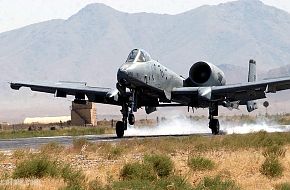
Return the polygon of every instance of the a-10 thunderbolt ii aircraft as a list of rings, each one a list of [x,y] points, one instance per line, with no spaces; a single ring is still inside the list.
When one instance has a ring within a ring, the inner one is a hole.
[[[20,87],[29,87],[32,91],[36,91],[54,94],[57,97],[65,97],[69,95],[75,96],[75,103],[83,104],[87,101],[121,106],[122,120],[116,123],[116,133],[118,137],[123,137],[124,132],[127,128],[127,123],[134,126],[135,120],[134,113],[138,108],[145,107],[146,113],[149,114],[155,111],[157,107],[176,106],[184,106],[190,108],[209,108],[209,127],[214,135],[219,134],[219,120],[215,118],[218,114],[218,107],[223,106],[231,109],[236,108],[240,105],[246,105],[249,112],[258,108],[255,100],[266,98],[266,93],[275,93],[276,91],[285,90],[290,88],[290,78],[279,78],[260,81],[256,81],[256,64],[254,60],[250,60],[249,69],[248,82],[246,83],[231,85],[226,85],[226,81],[224,73],[217,67],[210,63],[202,61],[193,64],[190,69],[188,78],[184,78],[152,59],[148,53],[140,49],[133,49],[130,53],[125,63],[119,69],[117,73],[117,83],[115,89],[95,87],[89,86],[85,83],[60,82],[52,85],[46,84],[20,83],[10,83],[12,89],[19,90]]]

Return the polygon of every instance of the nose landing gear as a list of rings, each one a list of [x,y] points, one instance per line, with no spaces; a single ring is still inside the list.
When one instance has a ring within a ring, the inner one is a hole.
[[[127,130],[127,123],[131,124],[129,125],[134,125],[135,123],[135,117],[133,113],[137,111],[137,106],[136,95],[135,90],[132,90],[130,96],[126,98],[124,98],[125,100],[123,103],[121,112],[123,116],[122,121],[118,121],[116,124],[116,133],[118,138],[122,138],[124,135],[124,131]],[[123,88],[122,91],[125,91]],[[130,108],[130,113],[129,110],[129,106]]]
[[[135,117],[133,113],[130,113],[128,117],[128,121],[130,125],[134,125],[135,123]]]
[[[118,138],[122,138],[124,135],[124,131],[127,130],[127,126],[128,112],[128,107],[127,103],[123,103],[121,112],[123,116],[122,121],[118,121],[116,124],[116,133]]]

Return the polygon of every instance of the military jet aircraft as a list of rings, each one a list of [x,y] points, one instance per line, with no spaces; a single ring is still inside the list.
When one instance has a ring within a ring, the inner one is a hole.
[[[157,107],[176,106],[184,106],[190,108],[209,108],[209,127],[214,135],[219,134],[220,129],[219,121],[216,117],[218,116],[218,107],[223,106],[231,109],[236,108],[240,105],[246,105],[249,112],[258,108],[255,100],[266,98],[266,93],[275,93],[276,91],[285,90],[290,88],[290,77],[286,78],[270,79],[256,82],[256,64],[254,60],[250,60],[249,69],[248,82],[240,84],[226,85],[225,75],[219,68],[212,64],[204,61],[200,61],[192,65],[189,71],[189,77],[185,78],[177,74],[151,58],[147,52],[141,49],[133,49],[130,53],[125,63],[119,69],[117,73],[117,81],[115,89],[95,87],[90,86],[85,83],[61,82],[53,84],[42,83],[37,84],[29,83],[9,83],[12,89],[18,90],[22,87],[29,87],[33,91],[55,94],[56,97],[66,97],[70,95],[76,96],[74,102],[80,104],[84,104],[88,101],[93,102],[120,106],[123,119],[116,123],[116,131],[117,137],[121,138],[124,134],[124,130],[127,130],[127,124],[134,125],[135,121],[134,113],[139,108],[144,107],[147,114],[154,112]]]

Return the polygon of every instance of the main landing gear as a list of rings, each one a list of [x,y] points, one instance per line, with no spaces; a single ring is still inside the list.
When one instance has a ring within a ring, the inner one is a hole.
[[[121,112],[123,116],[122,121],[118,121],[116,124],[116,133],[118,138],[122,138],[124,135],[124,131],[127,130],[127,123],[131,124],[129,125],[134,125],[135,123],[135,119],[134,112],[138,111],[137,110],[137,105],[135,89],[131,91],[131,96],[130,96],[128,101],[123,103]],[[129,106],[130,108],[130,113],[129,110]]]
[[[217,119],[210,119],[209,123],[209,127],[212,131],[213,136],[214,135],[218,135],[220,131],[220,127],[219,120]]]
[[[122,138],[124,134],[124,130],[125,126],[123,121],[118,121],[116,124],[116,133],[118,138]]]
[[[213,117],[218,116],[218,104],[216,103],[212,103],[209,108],[209,127],[211,130],[213,135],[218,135],[220,132],[220,127],[219,120]]]

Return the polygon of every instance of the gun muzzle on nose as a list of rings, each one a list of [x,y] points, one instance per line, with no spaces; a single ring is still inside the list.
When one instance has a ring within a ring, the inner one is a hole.
[[[128,75],[127,69],[123,68],[120,68],[117,73],[117,79],[120,84],[126,84]]]

